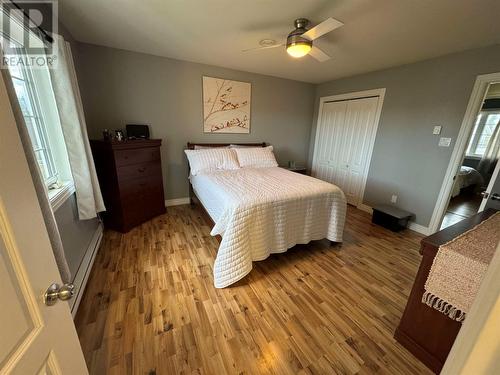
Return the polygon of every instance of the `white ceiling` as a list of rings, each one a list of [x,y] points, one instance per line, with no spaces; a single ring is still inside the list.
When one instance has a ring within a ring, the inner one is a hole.
[[[61,0],[59,12],[63,23],[78,41],[258,73],[316,83],[418,61],[459,51],[500,43],[500,0],[243,0]],[[294,18],[306,17],[316,24],[330,16],[342,21],[345,25],[318,40],[317,45],[334,58],[322,64],[308,56],[301,59],[293,59],[281,48],[242,53],[241,50],[257,46],[260,39],[271,38],[282,42],[292,29]]]

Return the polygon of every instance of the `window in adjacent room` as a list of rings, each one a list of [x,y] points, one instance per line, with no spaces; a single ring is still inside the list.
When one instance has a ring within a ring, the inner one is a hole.
[[[467,150],[467,156],[476,157],[481,158],[485,151],[491,137],[496,127],[500,120],[500,111],[482,111],[478,116]]]

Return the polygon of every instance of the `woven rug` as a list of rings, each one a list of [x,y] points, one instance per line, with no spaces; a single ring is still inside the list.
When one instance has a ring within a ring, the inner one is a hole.
[[[458,321],[463,321],[473,302],[477,293],[488,266],[500,241],[500,211],[486,220],[447,243],[440,246],[434,260],[424,287],[425,291],[422,298],[422,302],[435,309],[447,315],[452,319]]]

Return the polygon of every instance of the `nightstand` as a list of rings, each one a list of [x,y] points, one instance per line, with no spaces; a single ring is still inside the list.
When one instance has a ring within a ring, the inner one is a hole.
[[[306,167],[298,166],[292,167],[286,166],[282,166],[282,168],[287,169],[287,170],[302,174],[307,175],[307,171]]]

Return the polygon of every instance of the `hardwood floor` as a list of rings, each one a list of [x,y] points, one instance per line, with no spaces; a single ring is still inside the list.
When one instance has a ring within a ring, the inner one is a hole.
[[[213,288],[212,267],[218,244],[209,234],[209,229],[197,208],[179,206],[170,208],[167,213],[123,235],[112,231],[106,232],[76,318],[76,324],[90,374],[169,374],[192,373],[217,374],[267,374],[325,373],[354,374],[426,374],[431,372],[393,339],[393,333],[400,319],[420,261],[418,252],[420,236],[410,231],[398,234],[370,224],[370,215],[349,207],[344,244],[331,247],[328,240],[297,246],[286,253],[274,255],[264,261],[254,263],[254,268],[248,276],[232,287],[221,289]]]
[[[482,199],[480,195],[472,193],[462,193],[455,197],[451,198],[442,222],[440,229],[444,229],[476,214],[480,206]]]

